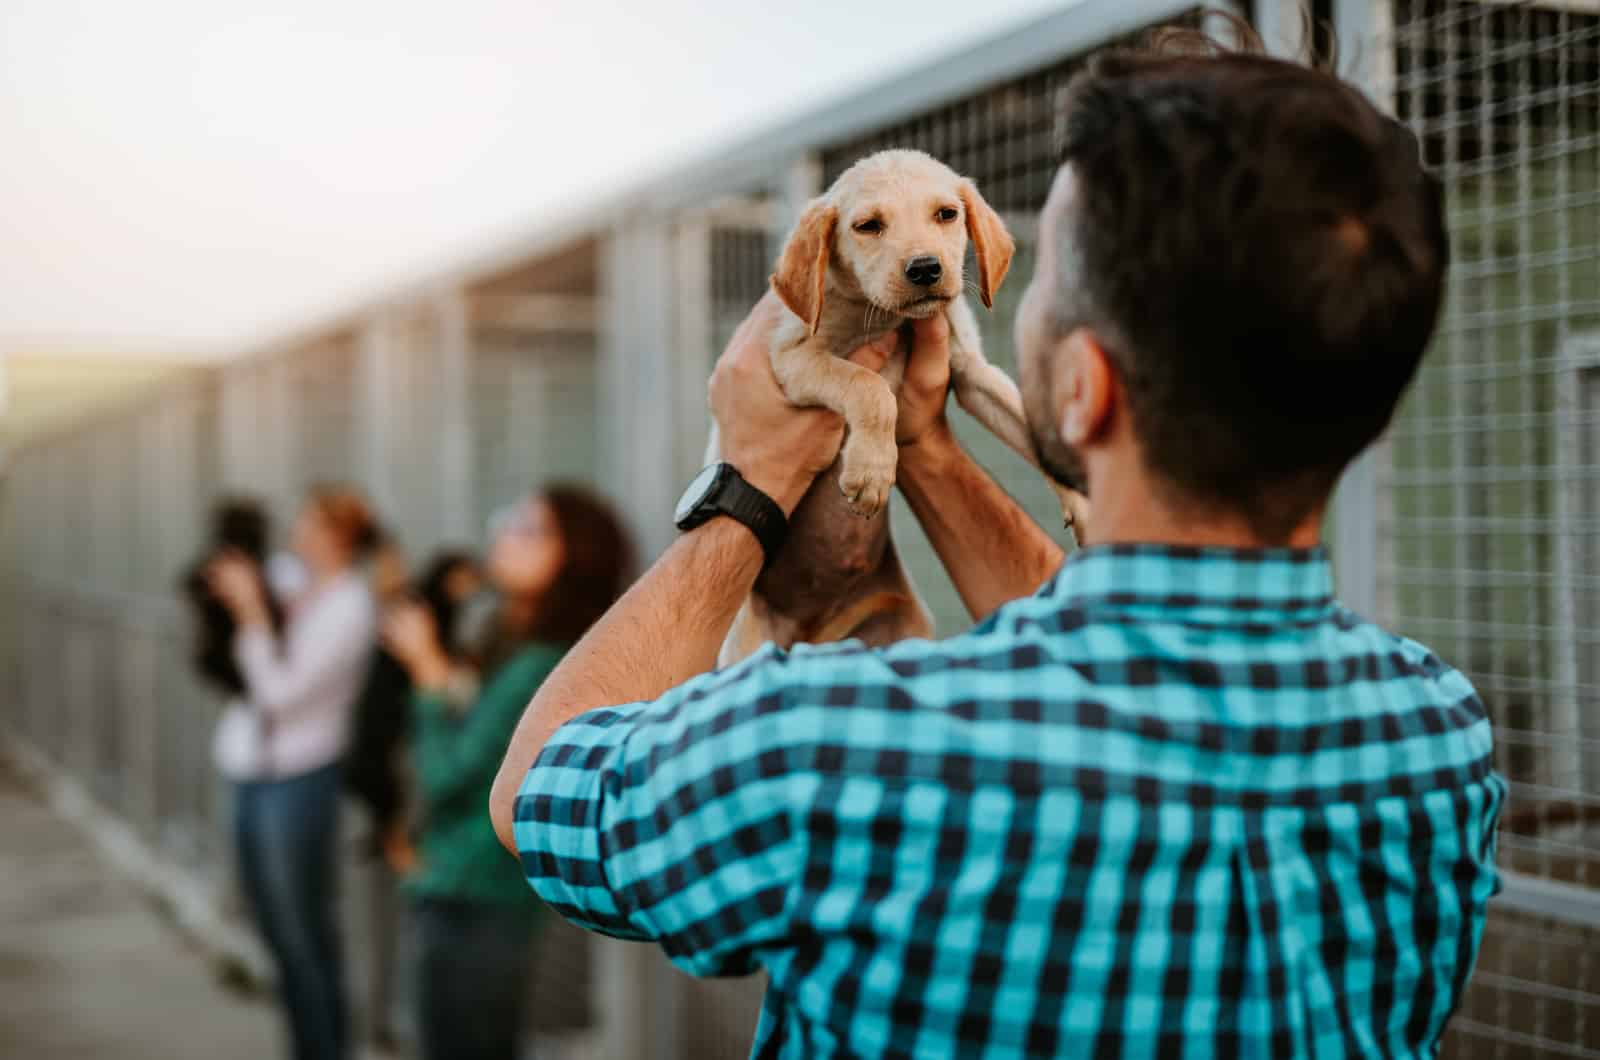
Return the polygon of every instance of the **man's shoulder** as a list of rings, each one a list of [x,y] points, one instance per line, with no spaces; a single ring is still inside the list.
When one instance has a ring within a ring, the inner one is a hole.
[[[1341,606],[1335,613],[1336,624],[1346,635],[1357,639],[1373,657],[1385,657],[1392,671],[1401,676],[1429,683],[1438,689],[1441,696],[1456,701],[1476,697],[1475,690],[1468,677],[1426,645],[1410,637],[1394,631]]]

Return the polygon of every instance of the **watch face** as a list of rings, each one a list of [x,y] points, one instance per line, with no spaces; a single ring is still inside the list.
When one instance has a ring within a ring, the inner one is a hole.
[[[686,488],[679,501],[674,514],[674,523],[681,524],[695,513],[696,509],[706,500],[720,476],[723,464],[712,464],[701,470]]]

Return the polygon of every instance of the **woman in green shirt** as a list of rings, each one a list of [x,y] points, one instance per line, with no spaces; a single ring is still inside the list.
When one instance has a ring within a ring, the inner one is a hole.
[[[495,619],[469,665],[445,652],[427,609],[411,603],[393,610],[385,624],[385,641],[413,681],[413,741],[422,818],[418,869],[406,886],[413,900],[419,943],[418,978],[422,1054],[425,1060],[511,1060],[516,1054],[530,980],[533,934],[539,907],[514,860],[506,856],[495,835],[486,809],[493,778],[524,707],[561,656],[622,592],[632,563],[626,534],[609,508],[582,488],[553,484],[506,510],[492,525],[487,575],[499,598]]]

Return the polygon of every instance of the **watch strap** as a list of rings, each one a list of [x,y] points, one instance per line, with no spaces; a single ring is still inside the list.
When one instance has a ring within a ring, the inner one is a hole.
[[[769,565],[786,540],[789,528],[788,520],[781,507],[769,496],[749,483],[730,466],[731,475],[726,476],[717,494],[708,501],[719,511],[735,519],[751,530],[761,545]]]

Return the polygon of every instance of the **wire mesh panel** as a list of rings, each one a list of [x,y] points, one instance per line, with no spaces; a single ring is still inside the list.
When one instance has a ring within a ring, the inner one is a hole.
[[[24,614],[20,598],[23,586],[17,570],[17,560],[28,543],[27,526],[19,501],[27,494],[24,475],[13,461],[7,468],[8,476],[0,476],[0,724],[20,729],[26,720],[27,703],[23,691],[24,671],[20,629]]]
[[[438,321],[423,307],[413,307],[383,323],[383,361],[372,415],[381,420],[381,436],[375,451],[374,481],[368,483],[381,523],[411,552],[424,555],[442,543],[448,518],[442,508],[446,492],[440,479],[435,430],[441,416],[436,398],[441,359]]]
[[[525,496],[541,482],[562,479],[595,484],[598,474],[597,366],[592,335],[554,333],[519,341],[488,335],[489,344],[473,353],[472,398],[478,527],[482,527],[498,507]]]
[[[1600,471],[1600,11],[1588,3],[1501,4],[1443,0],[1395,0],[1393,5],[1394,105],[1421,137],[1428,160],[1446,184],[1455,262],[1439,336],[1394,427],[1380,471],[1380,606],[1395,627],[1420,639],[1470,674],[1494,717],[1500,767],[1513,786],[1501,836],[1501,862],[1516,873],[1584,888],[1590,924],[1555,923],[1494,907],[1484,952],[1463,1016],[1453,1028],[1453,1056],[1600,1056]]]
[[[41,664],[43,656],[38,608],[31,591],[34,580],[42,575],[40,568],[46,561],[44,545],[51,527],[50,453],[39,448],[11,456],[0,489],[0,507],[3,511],[5,529],[0,574],[0,611],[4,618],[9,666],[0,717],[41,748],[46,745],[41,704],[47,695],[47,675]]]
[[[292,429],[287,402],[287,376],[281,361],[267,361],[228,367],[221,374],[217,417],[219,468],[222,487],[229,492],[252,495],[264,503],[280,522],[292,512],[298,500],[300,484],[295,481],[292,465]]]
[[[134,590],[166,597],[173,592],[178,575],[198,557],[209,533],[209,514],[217,492],[216,437],[216,390],[210,378],[173,396],[152,412],[148,428],[150,433],[142,447],[143,534],[141,544],[142,564],[148,567]]]
[[[352,337],[340,336],[290,357],[286,363],[293,428],[291,435],[294,473],[301,482],[353,482],[357,477],[357,349]]]
[[[84,547],[73,566],[74,581],[86,587],[93,586],[121,591],[126,589],[129,578],[128,534],[134,502],[131,472],[137,441],[132,423],[124,416],[101,424],[87,438],[87,478],[75,478],[78,490],[87,486],[87,519],[82,529]]]
[[[723,224],[712,230],[710,252],[711,258],[712,348],[711,352],[723,350],[736,329],[766,292],[776,253],[770,233],[762,226],[734,226]]]

